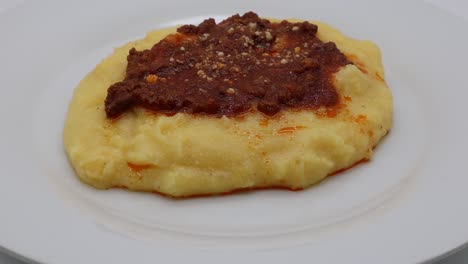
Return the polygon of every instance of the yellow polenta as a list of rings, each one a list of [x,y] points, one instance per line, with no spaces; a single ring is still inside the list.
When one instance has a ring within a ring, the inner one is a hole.
[[[385,82],[380,51],[373,42],[350,39],[328,25],[313,21],[319,28],[317,35],[321,40],[334,42],[353,64],[347,65],[335,74],[335,83],[342,105],[333,113],[312,110],[294,111],[283,110],[277,118],[266,118],[262,113],[250,113],[242,117],[220,118],[180,113],[173,116],[152,114],[139,107],[129,111],[116,120],[106,118],[104,103],[109,85],[124,79],[128,52],[133,46],[138,50],[147,49],[169,34],[175,32],[175,28],[153,31],[144,38],[118,48],[83,79],[75,90],[66,121],[63,136],[66,152],[77,174],[84,182],[101,189],[124,187],[137,191],[153,191],[176,197],[223,193],[238,189],[268,187],[304,188],[316,183],[335,171],[348,167],[361,160],[371,158],[372,149],[387,132],[392,124],[392,96]]]

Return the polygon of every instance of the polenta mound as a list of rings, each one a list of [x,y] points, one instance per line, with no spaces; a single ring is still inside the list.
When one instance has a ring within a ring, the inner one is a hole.
[[[333,42],[350,63],[346,63],[330,76],[337,98],[332,106],[302,107],[282,107],[273,116],[252,107],[238,115],[217,115],[201,114],[188,111],[170,111],[170,115],[156,109],[149,110],[143,105],[128,107],[114,119],[107,116],[104,105],[109,87],[124,80],[127,75],[127,56],[133,47],[137,52],[149,49],[169,35],[176,32],[176,28],[164,29],[151,32],[143,39],[135,41],[117,49],[82,80],[74,92],[64,129],[64,145],[70,161],[81,180],[99,189],[122,187],[135,191],[157,192],[172,197],[183,197],[229,193],[236,190],[278,187],[299,190],[318,182],[327,176],[361,161],[371,159],[373,149],[390,128],[392,123],[392,96],[385,82],[380,50],[372,42],[357,40],[348,37],[324,23],[314,21],[309,23],[317,26],[316,37],[325,43]],[[161,81],[161,76],[143,76],[150,85]],[[290,23],[299,23],[303,21],[289,19]]]

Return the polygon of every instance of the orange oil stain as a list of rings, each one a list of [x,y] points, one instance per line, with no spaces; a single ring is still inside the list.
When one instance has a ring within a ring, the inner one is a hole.
[[[289,127],[284,127],[278,130],[277,133],[280,134],[289,134],[294,132],[298,130],[306,128],[305,126],[293,126]]]
[[[382,77],[384,76],[382,76],[378,73],[376,71],[375,76],[378,80],[379,80],[383,82],[385,82],[385,79]]]
[[[337,116],[338,112],[336,109],[333,109],[326,112],[327,117],[332,118]]]
[[[369,73],[366,67],[365,66],[365,65],[358,63],[354,64],[359,68],[359,70],[365,74],[368,74]]]
[[[357,57],[357,56],[350,54],[345,54],[348,59],[349,60],[362,72],[366,74],[368,73],[368,71],[364,63],[361,62]]]
[[[261,135],[255,134],[255,138],[259,139],[263,139],[263,136]]]
[[[348,108],[347,110],[347,105],[344,103],[342,102],[331,108],[327,108],[322,110],[316,111],[316,116],[319,117],[324,117],[333,118],[335,117],[343,111],[349,112]]]
[[[151,167],[152,165],[147,164],[141,165],[135,164],[128,162],[127,161],[127,165],[132,171],[137,172],[139,172],[143,170]]]
[[[268,126],[269,122],[269,120],[267,119],[261,119],[259,123],[260,126],[264,127]]]
[[[357,162],[353,164],[352,165],[342,169],[336,170],[338,171],[333,172],[327,176],[334,176],[350,169],[360,164],[365,163],[370,161],[369,159],[365,158],[361,160],[360,160]]]
[[[367,116],[365,115],[359,114],[361,115],[359,115],[355,118],[355,122],[360,123],[358,124],[362,124],[366,122],[367,120]]]

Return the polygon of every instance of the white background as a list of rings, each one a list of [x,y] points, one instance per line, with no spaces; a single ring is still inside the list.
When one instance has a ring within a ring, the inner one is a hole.
[[[466,0],[425,0],[451,13],[463,18],[468,22],[468,1]],[[468,264],[468,247],[467,249],[446,258],[435,263],[437,264]],[[26,0],[0,0],[0,14],[9,8],[13,7],[17,4]],[[15,259],[0,252],[0,264],[26,264],[23,262]],[[467,34],[468,32],[468,23],[467,24]],[[468,222],[467,227],[468,229]]]

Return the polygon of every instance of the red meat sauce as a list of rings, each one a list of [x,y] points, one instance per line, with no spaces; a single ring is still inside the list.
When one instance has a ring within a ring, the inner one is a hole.
[[[214,19],[207,19],[199,25],[185,25],[178,28],[177,33],[169,35],[149,49],[141,51],[131,49],[127,58],[128,62],[125,79],[110,86],[105,103],[107,118],[115,118],[132,108],[138,106],[156,112],[171,114],[180,112],[219,117],[226,116],[231,117],[257,110],[270,117],[285,109],[316,109],[322,107],[330,108],[339,104],[339,97],[333,85],[333,74],[342,67],[350,63],[344,54],[339,51],[333,42],[323,42],[316,37],[317,26],[308,22],[292,23],[285,21],[275,23],[259,18],[257,14],[250,12],[241,16],[235,15],[217,24]]]

